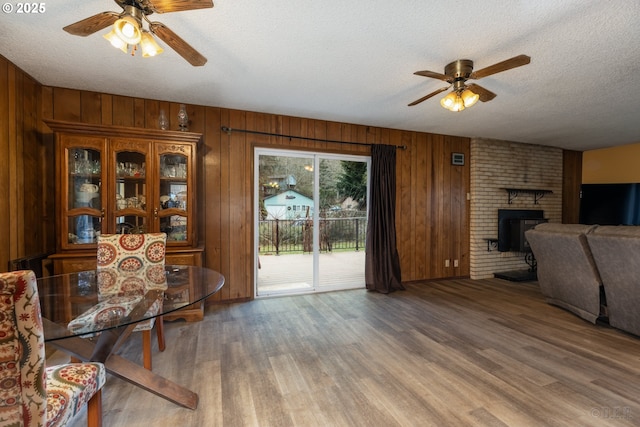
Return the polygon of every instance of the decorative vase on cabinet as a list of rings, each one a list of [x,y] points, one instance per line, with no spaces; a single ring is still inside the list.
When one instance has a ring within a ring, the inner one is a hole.
[[[197,151],[201,134],[189,132],[109,126],[45,120],[46,124],[55,132],[56,151],[56,224],[57,228],[56,253],[51,256],[56,274],[96,268],[97,236],[103,233],[120,233],[166,232],[167,236],[166,264],[202,265],[202,249],[198,242],[197,229]],[[189,317],[194,320],[201,318],[201,307],[199,312]]]

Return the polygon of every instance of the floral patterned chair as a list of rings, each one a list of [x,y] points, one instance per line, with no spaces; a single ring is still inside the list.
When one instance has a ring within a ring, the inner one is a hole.
[[[106,375],[104,365],[100,363],[76,363],[46,367],[44,338],[36,278],[32,270],[22,270],[0,274],[0,426],[30,426],[64,426],[87,404],[87,418],[89,426],[102,426],[102,418],[101,389],[105,383]]]
[[[165,260],[166,240],[166,233],[148,233],[144,234],[102,234],[98,236],[97,263],[98,269],[116,269],[129,272],[138,272],[146,269],[159,267],[163,269]],[[134,332],[141,331],[143,343],[143,364],[146,369],[152,370],[151,338],[151,331],[155,324],[157,334],[159,351],[165,351],[165,345],[163,320],[162,316],[137,324]],[[151,306],[150,311],[158,311],[164,301],[160,300],[155,304]]]

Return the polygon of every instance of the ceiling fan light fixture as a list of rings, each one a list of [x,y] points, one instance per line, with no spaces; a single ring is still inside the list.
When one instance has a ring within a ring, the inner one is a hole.
[[[441,99],[441,104],[443,108],[450,110],[454,106],[456,99],[456,93],[455,91],[450,93]]]
[[[87,36],[104,29],[110,32],[104,36],[112,45],[135,57],[136,51],[141,51],[143,57],[157,56],[165,50],[156,42],[157,38],[181,56],[193,66],[204,66],[207,59],[173,31],[160,22],[151,22],[147,16],[156,13],[178,12],[199,9],[213,8],[213,0],[115,0],[116,4],[122,9],[120,13],[108,11],[102,12],[81,20],[73,24],[65,26],[63,30],[72,35],[79,36]]]
[[[450,111],[457,112],[461,111],[465,109],[464,101],[462,99],[459,95],[457,95],[456,100]]]
[[[479,95],[474,93],[469,89],[465,89],[460,95],[464,103],[465,108],[468,108],[474,105],[479,99]]]
[[[141,37],[140,45],[144,57],[152,57],[161,54],[163,50],[148,31],[143,31]]]
[[[453,91],[441,99],[441,106],[447,110],[456,112],[461,111],[465,109],[465,105],[464,101],[460,95],[460,93],[456,91]]]
[[[498,73],[529,64],[532,59],[526,55],[519,55],[514,57],[489,66],[477,71],[473,71],[473,61],[466,59],[457,60],[445,66],[444,74],[427,70],[417,71],[413,74],[445,81],[451,86],[439,89],[407,105],[414,106],[450,88],[454,88],[452,92],[441,99],[441,103],[442,107],[451,111],[461,111],[474,105],[479,100],[483,102],[488,102],[495,98],[496,94],[474,83],[467,85],[466,82],[470,79],[477,80]]]
[[[135,45],[139,43],[141,39],[141,32],[140,23],[137,19],[132,16],[126,15],[116,21],[113,26],[115,33],[120,39],[126,43],[131,45]]]
[[[129,52],[128,51],[128,44],[125,42],[120,38],[118,36],[114,30],[113,30],[103,36],[104,38],[110,42],[112,46],[121,50],[125,53]]]

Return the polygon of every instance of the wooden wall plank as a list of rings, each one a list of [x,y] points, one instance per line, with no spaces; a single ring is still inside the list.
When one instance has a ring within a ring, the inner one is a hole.
[[[452,153],[461,151],[458,143],[458,139],[454,137],[447,137],[446,141],[449,148],[447,155],[447,160],[449,164],[450,176],[450,200],[449,205],[451,222],[450,233],[451,238],[450,240],[451,266],[452,276],[460,276],[462,251],[458,248],[462,242],[462,237],[460,228],[463,224],[463,213],[466,211],[465,206],[465,199],[461,194],[464,190],[464,176],[462,172],[463,166],[455,166],[451,164]]]
[[[39,169],[41,172],[40,177],[43,182],[40,188],[40,194],[42,209],[43,246],[39,252],[49,253],[54,251],[56,239],[55,216],[55,199],[49,195],[55,194],[55,178],[54,163],[50,160],[55,158],[53,134],[46,124],[41,120],[45,117],[52,117],[52,100],[53,92],[50,87],[41,86],[38,82],[34,80],[34,89],[37,93],[37,103],[38,107],[36,132],[42,137],[39,140]]]
[[[0,133],[0,158],[9,160],[9,148],[11,144],[10,136],[14,131],[16,117],[10,111],[13,105],[10,100],[10,93],[12,90],[13,83],[9,76],[9,69],[14,66],[8,61],[4,57],[0,56],[0,87],[7,90],[0,90],[0,116],[6,118],[6,123],[1,120]],[[11,223],[12,213],[10,209],[13,203],[15,203],[16,196],[11,194],[10,179],[11,170],[8,167],[0,168],[0,194],[6,195],[8,202],[5,209],[0,209],[0,232],[4,237],[5,244],[0,245],[0,271],[5,271],[2,267],[8,265],[8,262],[11,257]]]
[[[413,242],[412,223],[404,221],[411,218],[413,207],[411,203],[412,192],[411,189],[411,178],[415,168],[414,161],[414,156],[417,149],[415,141],[406,139],[407,135],[403,134],[402,140],[407,142],[407,149],[396,152],[397,159],[396,166],[396,225],[397,243],[402,271],[402,280],[415,280],[415,265],[413,261],[411,253]]]
[[[144,117],[144,128],[151,129],[159,129],[160,102],[156,100],[148,100],[144,100],[144,109],[143,113]],[[166,116],[166,110],[165,113]]]
[[[145,103],[145,99],[135,98],[133,100],[133,113],[134,121],[132,126],[139,128],[145,128],[146,124]]]
[[[42,135],[41,146],[41,167],[43,171],[42,178],[45,182],[42,186],[43,222],[45,237],[45,244],[42,251],[47,253],[53,252],[56,246],[55,207],[55,199],[50,195],[55,194],[55,164],[51,159],[55,159],[54,138],[53,133],[44,122],[39,122],[39,129]],[[43,86],[40,92],[41,106],[39,119],[48,118],[53,118],[53,88],[48,86]]]
[[[223,271],[222,260],[222,252],[223,232],[221,227],[223,214],[221,199],[222,190],[221,177],[222,144],[228,145],[228,135],[220,130],[223,122],[228,126],[229,120],[229,111],[210,107],[206,109],[205,118],[206,124],[203,145],[204,169],[203,177],[204,181],[203,190],[203,198],[199,202],[201,213],[200,219],[205,218],[200,224],[200,238],[203,245],[206,241],[204,265],[217,271]],[[222,300],[222,294],[216,294],[214,300]]]
[[[325,138],[329,140],[342,140],[341,127],[339,123],[333,122],[327,122],[325,129]],[[331,147],[335,147],[337,149],[342,149],[345,147],[339,144],[331,144]]]
[[[84,91],[80,93],[81,110],[82,122],[87,123],[91,123],[100,124],[102,120],[102,97],[100,93]]]
[[[113,121],[113,96],[108,94],[102,94],[101,99],[102,124],[106,125],[110,125],[114,124]]]
[[[433,149],[432,135],[424,135],[426,154],[425,164],[427,165],[424,172],[425,186],[425,209],[424,213],[425,217],[425,228],[423,232],[425,241],[427,246],[423,259],[418,261],[424,263],[426,268],[423,276],[416,277],[434,277],[433,263],[434,249],[432,243],[434,238],[431,225],[433,221],[431,214],[433,207],[433,199],[432,195],[434,190],[433,161],[434,154]]]
[[[24,231],[19,233],[22,237],[22,253],[33,254],[41,252],[44,244],[46,243],[44,230],[42,194],[42,187],[45,183],[42,179],[43,165],[40,155],[40,142],[41,138],[38,129],[39,124],[38,119],[39,104],[40,100],[39,93],[39,84],[25,73],[22,82],[22,109],[21,114],[23,119],[22,140],[22,158],[17,160],[23,187],[23,211]]]
[[[427,155],[428,151],[426,135],[416,135],[416,153],[415,157],[416,175],[416,182],[413,184],[414,188],[413,200],[415,200],[415,213],[414,228],[416,231],[423,230],[424,232],[415,233],[415,246],[413,259],[414,266],[414,277],[427,277],[427,263],[420,261],[428,258],[428,248],[430,243],[427,239],[428,221],[427,214],[429,205],[428,202],[428,189],[429,181],[426,172],[428,170]]]
[[[222,188],[223,198],[221,202],[226,208],[228,219],[224,222],[228,225],[223,227],[226,238],[223,248],[228,257],[228,274],[229,286],[227,290],[230,299],[242,298],[246,296],[242,291],[245,285],[243,272],[247,261],[242,257],[244,241],[237,237],[243,235],[244,224],[242,222],[242,214],[244,207],[242,194],[243,184],[240,178],[244,172],[241,168],[244,162],[244,146],[247,142],[247,134],[236,132],[231,134],[227,154],[227,161],[230,166],[226,170]],[[234,110],[230,116],[230,127],[240,129],[246,129],[246,112]]]
[[[419,164],[420,154],[424,149],[417,141],[412,141],[412,154],[410,158],[410,174],[408,178],[410,181],[409,188],[411,200],[417,200],[419,187],[418,184],[422,179],[421,175],[425,168]],[[417,255],[417,233],[408,233],[409,240],[407,242],[409,252],[415,256],[408,257],[409,264],[407,270],[407,277],[418,277],[417,271],[420,263],[416,262],[418,258]],[[419,211],[418,205],[413,205],[408,213],[402,215],[402,221],[409,230],[416,230],[417,216],[425,213]]]
[[[112,107],[112,122],[111,124],[119,126],[126,126],[135,127],[135,115],[134,102],[133,98],[129,97],[114,95],[112,98],[113,102]]]
[[[326,121],[314,120],[314,126],[313,137],[317,139],[326,139],[327,129],[327,125]],[[330,144],[326,142],[315,141],[317,142],[314,145],[314,149],[319,151],[323,151],[327,150]]]
[[[225,286],[220,293],[220,300],[228,300],[231,294],[230,289],[231,284],[229,283],[230,259],[229,242],[232,238],[234,232],[231,228],[230,219],[230,196],[229,192],[230,172],[231,165],[229,161],[230,155],[229,151],[232,143],[242,143],[240,135],[234,134],[223,133],[221,137],[220,150],[220,166],[219,177],[220,181],[219,194],[219,201],[221,210],[219,227],[220,245],[219,251],[220,255],[220,272],[226,277]],[[231,127],[231,123],[243,123],[236,119],[238,113],[234,110],[227,110],[222,112],[221,120],[222,126]]]
[[[41,100],[42,98],[41,112],[42,118],[53,118],[54,116],[53,109],[54,111],[54,88],[47,86],[43,86],[41,90]],[[45,129],[50,129],[45,125],[44,123]]]
[[[72,121],[81,121],[82,117],[81,98],[80,91],[71,89],[59,88],[54,88],[53,91],[54,95],[53,100],[54,101],[53,108],[53,119],[57,120]]]
[[[10,216],[10,254],[11,258],[17,258],[19,253],[23,253],[24,249],[24,234],[17,231],[24,230],[24,208],[22,202],[24,195],[24,187],[22,179],[22,172],[17,163],[22,160],[23,151],[22,142],[22,134],[24,126],[24,122],[21,117],[23,96],[22,87],[23,74],[13,65],[9,67],[9,75],[8,73],[10,87],[9,94],[9,104],[12,106],[9,111],[9,138],[10,142],[9,147],[8,158],[10,202],[9,204]]]
[[[444,183],[444,179],[442,167],[443,146],[442,137],[435,134],[432,138],[432,143],[433,151],[431,171],[432,177],[432,187],[430,193],[432,205],[430,221],[432,237],[432,255],[430,259],[432,267],[432,273],[434,277],[446,277],[445,268],[445,256],[449,256],[446,252],[446,243],[443,239],[447,238],[445,231],[442,226],[444,213],[444,199],[447,195],[443,193]]]
[[[579,223],[580,213],[580,195],[582,178],[582,152],[577,151],[563,150],[563,177],[562,200],[562,223]]]

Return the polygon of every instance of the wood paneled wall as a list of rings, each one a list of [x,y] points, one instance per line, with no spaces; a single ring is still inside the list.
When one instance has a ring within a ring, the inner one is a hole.
[[[470,191],[469,138],[455,137],[220,108],[189,105],[190,130],[204,134],[201,155],[199,235],[205,247],[205,265],[224,273],[227,283],[217,300],[249,299],[253,296],[252,247],[252,224],[254,208],[252,202],[253,147],[257,145],[291,149],[307,149],[349,154],[369,154],[366,147],[236,133],[227,134],[221,131],[221,126],[331,140],[406,145],[406,150],[398,149],[397,174],[397,218],[398,246],[402,267],[402,277],[405,282],[469,275],[469,203],[466,195]],[[159,110],[164,109],[175,130],[179,103],[43,86],[0,55],[0,154],[4,167],[0,168],[0,192],[5,198],[0,214],[0,271],[5,271],[9,259],[55,250],[54,152],[52,133],[43,122],[43,118],[156,129]],[[576,222],[579,214],[579,190],[581,179],[582,153],[566,151],[563,164],[563,222]],[[466,166],[452,166],[450,162],[452,152],[465,154]]]
[[[582,180],[583,153],[578,151],[563,150],[563,182],[562,215],[562,223],[579,223],[580,213],[580,196]]]
[[[0,194],[2,198],[0,213],[0,271],[7,271],[9,260],[43,252],[53,237],[47,233],[53,230],[54,218],[48,214],[46,191],[42,184],[47,161],[51,156],[41,138],[40,97],[41,85],[28,75],[0,55],[0,157],[2,164],[0,168]]]
[[[253,297],[252,242],[253,200],[253,147],[260,146],[368,155],[369,147],[257,135],[235,132],[229,134],[221,131],[221,126],[328,140],[406,145],[406,150],[398,149],[397,212],[398,243],[404,282],[445,277],[469,276],[468,210],[469,166],[451,166],[451,152],[461,152],[469,159],[469,139],[311,119],[210,107],[187,105],[191,130],[204,134],[202,149],[202,166],[199,234],[205,247],[205,265],[224,273],[227,283],[217,298],[221,300],[247,299]],[[156,128],[159,110],[164,108],[175,129],[179,103],[150,100],[44,86],[42,93],[43,118],[138,127]],[[449,260],[449,267],[445,267],[445,260]],[[458,266],[454,268],[454,260],[458,260]]]
[[[360,125],[204,106],[187,105],[191,131],[204,134],[201,150],[202,173],[200,178],[199,215],[199,236],[205,248],[205,265],[225,274],[226,285],[216,298],[222,301],[253,298],[253,200],[253,147],[258,146],[368,155],[369,147],[247,134],[236,132],[229,134],[221,131],[221,126],[320,139],[354,142],[381,143],[408,147],[397,151],[397,234],[403,282],[469,275],[469,268],[469,139]],[[54,87],[42,86],[0,56],[0,88],[9,88],[0,92],[0,117],[9,118],[0,125],[0,157],[10,160],[0,172],[0,191],[8,196],[9,208],[0,210],[0,233],[8,237],[0,247],[0,271],[5,270],[9,259],[55,249],[55,210],[53,137],[42,118],[156,129],[160,108],[165,110],[173,128],[177,129],[177,115],[180,103],[130,97]],[[466,166],[451,166],[452,152],[465,154]]]

